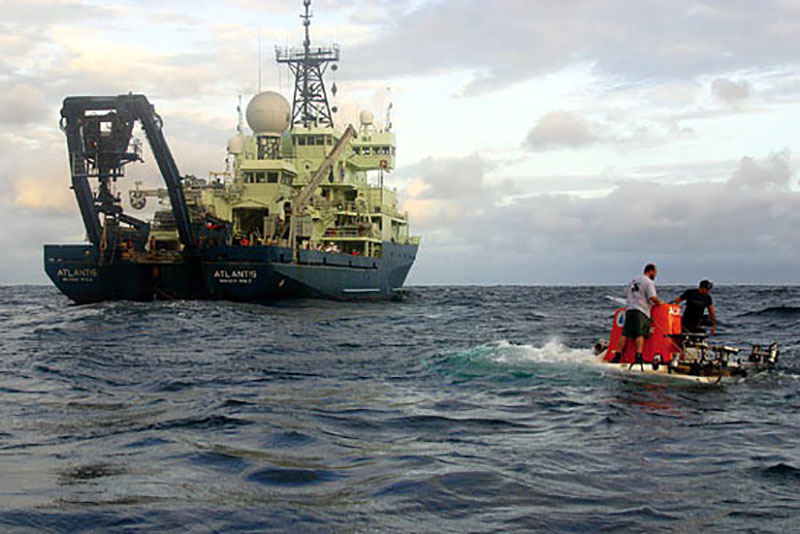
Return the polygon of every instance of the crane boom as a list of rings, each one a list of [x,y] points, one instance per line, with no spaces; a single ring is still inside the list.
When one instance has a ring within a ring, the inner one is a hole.
[[[305,208],[308,204],[312,195],[329,173],[335,163],[349,143],[357,134],[356,130],[352,125],[348,125],[346,130],[334,146],[331,152],[311,177],[308,184],[304,187],[292,203],[290,232],[289,241],[290,245],[296,250],[296,222],[302,214]]]
[[[142,125],[167,188],[179,235],[180,240],[187,248],[194,248],[195,242],[179,172],[163,134],[161,120],[145,95],[128,94],[116,96],[91,96],[69,97],[64,100],[61,115],[62,129],[66,132],[73,187],[90,242],[99,244],[103,233],[99,219],[100,212],[136,227],[144,227],[144,223],[124,214],[117,198],[111,194],[110,182],[124,175],[122,169],[125,164],[142,159],[137,152],[128,152],[134,123],[138,120]],[[98,194],[94,195],[88,181],[88,177],[97,178],[99,182]]]

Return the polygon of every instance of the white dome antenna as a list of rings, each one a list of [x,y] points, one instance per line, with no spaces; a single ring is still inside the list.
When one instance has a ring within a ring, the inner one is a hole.
[[[250,101],[246,110],[246,119],[249,126],[257,136],[267,135],[268,136],[279,136],[289,128],[291,119],[291,110],[288,101],[279,93],[272,91],[264,91],[254,96]]]
[[[362,110],[359,114],[359,120],[361,127],[361,131],[368,131],[371,129],[374,122],[374,116],[372,112],[368,110]]]

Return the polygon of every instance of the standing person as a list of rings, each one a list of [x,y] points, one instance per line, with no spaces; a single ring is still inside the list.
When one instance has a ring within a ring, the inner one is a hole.
[[[709,293],[713,287],[713,283],[708,280],[704,280],[699,283],[698,289],[690,289],[685,291],[677,298],[672,303],[679,304],[684,301],[687,303],[682,317],[682,330],[686,333],[703,333],[702,324],[705,309],[708,309],[712,327],[710,336],[716,334],[716,317],[712,299]]]
[[[642,356],[645,339],[649,333],[650,325],[650,313],[652,306],[664,303],[657,296],[656,288],[653,281],[657,274],[657,268],[655,264],[650,263],[645,266],[643,274],[632,280],[626,288],[626,310],[622,334],[619,339],[617,352],[612,358],[611,362],[619,362],[629,338],[633,338],[635,343],[636,355],[635,363],[643,364]]]

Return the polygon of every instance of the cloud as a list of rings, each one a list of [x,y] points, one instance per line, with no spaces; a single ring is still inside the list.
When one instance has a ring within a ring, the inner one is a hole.
[[[468,69],[476,74],[464,93],[468,95],[495,89],[578,62],[592,63],[597,69],[634,81],[654,79],[679,79],[704,74],[750,68],[764,69],[797,62],[794,52],[800,45],[800,33],[782,30],[781,21],[791,20],[797,11],[791,4],[778,0],[755,2],[736,0],[717,6],[692,0],[652,1],[628,0],[553,2],[531,4],[529,0],[498,0],[488,5],[483,0],[443,0],[423,3],[389,23],[370,40],[359,43],[347,52],[352,61],[342,75],[359,78],[391,77]]]
[[[718,98],[729,103],[735,103],[745,100],[750,96],[751,90],[750,84],[746,80],[734,81],[724,78],[718,78],[713,81],[711,87],[712,93]]]
[[[75,209],[75,198],[73,193],[70,189],[70,178],[67,160],[63,151],[30,150],[18,145],[15,157],[15,165],[8,171],[7,178],[13,185],[13,203],[16,208],[28,208],[29,212],[52,213],[72,213]]]
[[[420,162],[420,173],[425,177],[425,181],[430,187],[421,194],[421,198],[449,199],[469,198],[484,191],[484,161],[476,154],[468,157],[439,160],[429,157]]]
[[[61,46],[61,60],[53,67],[52,74],[60,84],[69,86],[61,89],[77,93],[82,92],[77,86],[90,87],[95,94],[137,92],[164,97],[179,98],[187,95],[216,93],[221,87],[215,77],[208,77],[210,59],[201,53],[176,53],[152,48],[144,44],[132,45],[99,38],[75,27],[54,29],[54,37]],[[126,61],[119,61],[122,56]]]
[[[75,198],[70,192],[67,185],[68,181],[62,179],[60,184],[56,184],[53,179],[42,179],[42,176],[27,176],[17,182],[16,186],[14,205],[18,207],[32,208],[43,211],[72,212]]]
[[[591,133],[588,124],[579,115],[566,111],[554,111],[546,114],[527,135],[525,143],[526,147],[532,150],[537,150],[558,147],[564,147],[575,148],[593,144],[599,139]]]
[[[434,232],[447,231],[467,223],[475,217],[480,217],[488,210],[492,210],[496,200],[511,186],[505,183],[497,186],[485,182],[486,163],[479,155],[474,154],[461,158],[449,158],[443,159],[427,158],[420,162],[416,169],[417,177],[409,182],[404,191],[404,205],[420,228]]]
[[[56,24],[78,23],[91,24],[97,20],[112,19],[120,10],[112,6],[102,6],[95,3],[77,0],[38,0],[33,2],[24,0],[3,0],[3,16],[4,24],[17,24],[27,26],[40,27],[45,25]]]
[[[541,194],[500,202],[502,196],[486,184],[481,185],[482,204],[457,211],[442,189],[427,204],[438,204],[441,216],[433,217],[418,214],[414,202],[407,205],[414,230],[436,236],[432,245],[427,239],[421,253],[420,275],[437,280],[438,272],[458,273],[455,281],[466,283],[518,282],[523,283],[553,283],[573,275],[585,283],[607,283],[614,269],[626,274],[625,265],[653,260],[666,263],[672,281],[688,281],[702,275],[730,281],[763,281],[774,275],[786,280],[800,281],[795,265],[800,261],[800,237],[795,230],[800,224],[800,194],[787,186],[794,174],[788,150],[761,158],[743,157],[727,180],[689,183],[622,181],[608,194],[585,199],[566,194]],[[452,161],[451,169],[467,163]],[[420,178],[426,184],[430,178],[424,172]],[[472,271],[461,267],[468,263]],[[502,258],[502,265],[493,259]]]
[[[39,121],[47,116],[48,108],[45,94],[39,89],[26,84],[17,84],[0,93],[0,122],[13,127]]]
[[[733,187],[743,189],[775,191],[788,191],[793,172],[790,167],[791,155],[788,149],[771,155],[764,160],[760,161],[750,157],[742,157],[738,167],[727,183]]]
[[[46,283],[47,279],[42,266],[43,244],[49,243],[81,242],[84,232],[76,207],[70,212],[43,214],[39,211],[26,208],[12,208],[10,201],[0,201],[0,248],[4,251],[3,260],[0,264],[0,281],[5,284],[12,283]]]
[[[0,283],[46,283],[46,278],[42,266],[42,243],[74,242],[83,236],[82,223],[69,186],[69,180],[58,167],[58,162],[66,166],[66,158],[60,152],[58,160],[40,145],[38,150],[27,149],[18,142],[13,142],[7,134],[0,136],[0,250],[4,251],[0,267]],[[40,193],[30,197],[26,196],[33,191],[28,188],[36,188]]]

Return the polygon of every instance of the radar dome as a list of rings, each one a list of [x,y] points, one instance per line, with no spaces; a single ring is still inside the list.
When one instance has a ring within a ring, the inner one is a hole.
[[[227,149],[229,154],[237,155],[243,153],[245,148],[245,136],[241,134],[237,134],[229,140]]]
[[[362,110],[359,115],[359,118],[361,125],[372,125],[374,120],[374,116],[372,112],[368,110]]]
[[[266,91],[258,94],[253,97],[248,104],[246,111],[246,119],[248,124],[256,135],[274,135],[278,136],[289,128],[291,120],[291,111],[289,103],[281,94],[271,91]]]

